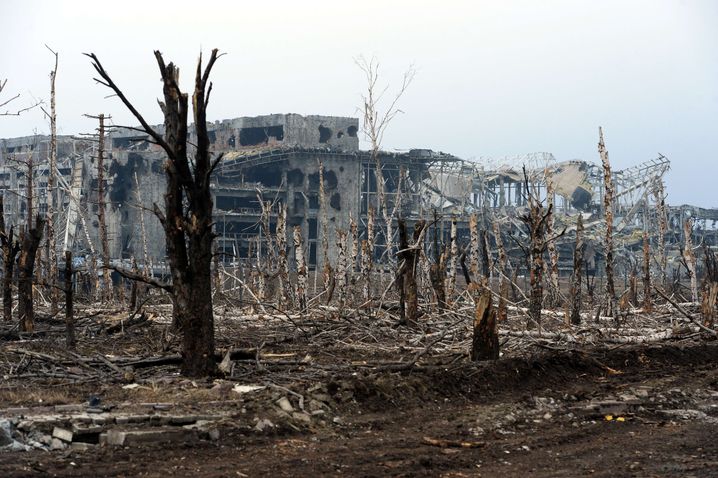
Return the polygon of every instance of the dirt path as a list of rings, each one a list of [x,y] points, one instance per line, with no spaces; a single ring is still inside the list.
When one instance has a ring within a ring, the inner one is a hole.
[[[330,425],[302,431],[265,434],[228,429],[218,441],[168,446],[153,445],[141,448],[97,448],[90,452],[50,452],[8,453],[0,455],[0,476],[278,476],[619,476],[718,476],[718,442],[714,439],[718,424],[718,345],[704,345],[686,348],[664,347],[622,349],[588,355],[579,353],[550,353],[537,359],[500,361],[490,374],[471,375],[472,369],[417,371],[401,375],[355,377],[353,397],[337,406],[339,417]],[[467,443],[475,447],[436,446],[425,443],[424,437]]]

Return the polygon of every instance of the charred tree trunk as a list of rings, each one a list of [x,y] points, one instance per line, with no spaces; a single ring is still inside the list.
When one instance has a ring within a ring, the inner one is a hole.
[[[577,221],[576,234],[576,240],[573,261],[573,273],[570,291],[571,301],[571,313],[570,320],[572,325],[580,325],[581,321],[581,317],[580,313],[582,296],[581,295],[582,271],[583,259],[585,247],[583,240],[583,225],[582,216],[579,214]]]
[[[457,221],[456,217],[451,217],[450,238],[450,242],[448,252],[448,275],[446,280],[445,295],[446,296],[453,300],[456,283],[456,274],[458,254],[457,233]],[[435,229],[435,236],[436,234],[436,227]]]
[[[529,308],[529,319],[526,326],[530,328],[535,325],[541,327],[541,314],[543,298],[543,276],[544,264],[543,255],[546,249],[547,242],[545,225],[551,210],[545,211],[543,206],[530,189],[528,175],[524,166],[524,174],[526,190],[528,195],[528,212],[519,218],[527,225],[530,243],[528,251],[530,284],[531,290]]]
[[[337,229],[336,234],[337,258],[335,280],[335,285],[338,290],[338,295],[339,307],[342,308],[345,306],[348,294],[348,265],[347,250],[348,246],[347,241],[347,234],[345,231]]]
[[[76,344],[75,330],[74,325],[73,291],[72,282],[73,271],[72,256],[72,251],[65,251],[65,279],[64,283],[65,301],[65,312],[66,334],[66,344],[69,349],[74,349]]]
[[[361,273],[363,285],[362,288],[362,298],[365,303],[370,300],[372,291],[371,284],[371,278],[373,265],[374,243],[374,209],[371,205],[368,210],[367,219],[367,228],[366,230],[367,238],[361,242],[361,251],[362,255],[361,260]]]
[[[483,286],[478,293],[478,297],[475,298],[475,317],[473,329],[473,336],[471,354],[471,359],[474,361],[495,360],[499,358],[499,347],[498,324],[496,311],[492,304],[492,296],[491,291],[487,288]],[[480,287],[473,283],[470,289],[475,290]]]
[[[438,216],[435,210],[434,215],[434,262],[430,267],[430,275],[432,287],[437,299],[437,305],[440,309],[447,306],[447,291],[445,287],[446,267],[446,253],[439,240]],[[454,260],[454,268],[457,266]]]
[[[51,91],[50,119],[51,135],[49,161],[49,168],[47,186],[47,222],[48,268],[48,283],[52,316],[58,312],[58,295],[57,280],[58,276],[56,235],[55,234],[55,204],[57,192],[56,184],[57,156],[56,100],[56,92],[55,87],[58,63],[58,55],[54,51],[55,63],[53,71],[50,73]]]
[[[283,307],[291,306],[292,300],[291,288],[289,278],[289,269],[287,253],[287,238],[286,234],[287,218],[287,208],[286,204],[280,204],[277,218],[276,235],[276,244],[278,252],[278,263],[280,288]]]
[[[414,322],[418,317],[418,300],[416,276],[416,271],[419,255],[421,250],[419,246],[425,225],[423,220],[418,221],[414,226],[413,240],[413,244],[409,245],[408,240],[408,234],[405,220],[399,218],[398,222],[399,234],[399,253],[400,265],[397,278],[397,286],[399,287],[400,299],[401,324],[406,324],[410,322]]]
[[[12,321],[12,307],[13,303],[12,290],[12,284],[16,257],[20,250],[20,244],[14,237],[14,231],[12,226],[7,232],[4,219],[4,196],[0,195],[0,242],[2,247],[4,272],[3,279],[3,307],[4,321],[8,322]]]
[[[659,262],[661,270],[661,277],[664,289],[667,287],[667,259],[665,247],[665,237],[667,230],[667,220],[663,181],[664,180],[660,179],[656,183],[653,192],[654,197],[656,201],[656,206],[658,217],[658,250]]]
[[[509,283],[506,276],[507,270],[507,257],[501,236],[500,226],[498,221],[493,221],[493,230],[498,253],[498,272],[499,278],[498,282],[499,290],[499,300],[497,312],[497,317],[499,321],[503,321],[507,320],[507,304],[509,289]]]
[[[554,241],[548,241],[547,246],[549,261],[547,269],[548,275],[548,285],[547,302],[550,307],[558,307],[561,303],[561,297],[559,281],[558,259],[558,252]],[[545,174],[546,178],[547,209],[551,211],[548,216],[546,222],[546,234],[550,239],[554,234],[555,219],[554,216],[554,198],[555,190],[551,173],[547,170]]]
[[[145,131],[165,152],[166,190],[164,197],[164,212],[155,205],[155,211],[165,232],[167,255],[173,284],[161,284],[171,295],[174,320],[181,330],[183,338],[183,354],[182,373],[187,376],[206,376],[214,373],[214,321],[212,303],[212,277],[211,270],[214,234],[212,227],[213,204],[209,179],[222,157],[211,158],[206,112],[212,87],[208,82],[211,70],[218,56],[218,51],[213,49],[207,66],[203,71],[201,54],[197,66],[192,101],[196,139],[194,158],[190,159],[188,151],[188,95],[179,89],[179,71],[173,63],[166,64],[160,52],[155,53],[163,84],[164,101],[159,103],[164,115],[164,138],[150,126],[114,83],[94,54],[90,55],[95,69],[102,79],[97,81],[112,89],[139,121]]]
[[[98,185],[98,198],[97,202],[98,206],[98,213],[99,231],[103,264],[103,283],[102,298],[108,301],[113,299],[113,287],[110,272],[110,258],[108,238],[105,208],[105,199],[104,180],[105,172],[104,168],[105,140],[105,126],[104,122],[105,118],[104,113],[97,116],[99,121],[98,136],[97,167]]]
[[[604,214],[606,227],[605,238],[605,256],[607,308],[607,312],[617,323],[616,296],[615,291],[613,265],[613,186],[611,168],[609,160],[608,152],[605,147],[603,136],[602,128],[599,128],[599,138],[598,149],[602,162],[603,168],[604,190]]]
[[[478,226],[478,214],[474,213],[469,216],[470,242],[470,275],[475,278],[479,276],[480,270],[479,271],[480,244]]]
[[[28,223],[28,230],[22,233],[20,239],[21,247],[18,264],[18,312],[20,323],[20,329],[25,332],[34,332],[34,313],[33,286],[35,263],[36,255],[42,239],[44,224],[42,219],[38,214],[34,228]]]
[[[696,271],[696,258],[693,251],[692,232],[693,228],[692,223],[692,219],[688,218],[684,224],[684,234],[685,238],[684,257],[690,280],[691,300],[694,304],[698,302],[698,291]]]
[[[644,292],[643,301],[643,306],[644,312],[649,313],[652,311],[651,283],[650,264],[650,245],[648,233],[644,231],[643,236],[643,288]]]
[[[302,241],[302,234],[300,226],[294,226],[293,239],[297,272],[296,291],[296,298],[301,311],[305,310],[307,306],[307,268]]]
[[[713,251],[704,244],[705,283],[701,309],[704,326],[712,328],[715,321],[716,313],[716,304],[718,300],[718,262]]]

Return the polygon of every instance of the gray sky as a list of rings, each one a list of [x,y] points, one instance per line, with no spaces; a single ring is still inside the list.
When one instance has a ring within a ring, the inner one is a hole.
[[[189,90],[198,52],[216,47],[227,54],[215,65],[213,98],[209,110],[210,120],[275,113],[292,113],[355,116],[365,84],[353,60],[357,55],[376,56],[381,62],[381,80],[397,87],[407,66],[414,63],[418,74],[399,106],[406,112],[391,124],[384,140],[385,149],[432,148],[467,158],[549,151],[559,160],[578,158],[597,162],[597,126],[603,125],[612,163],[617,170],[665,153],[673,163],[667,177],[669,202],[718,207],[715,191],[718,156],[718,1],[710,0],[638,0],[566,1],[556,0],[430,1],[207,1],[202,12],[193,7],[201,2],[124,1],[111,3],[98,1],[0,0],[0,78],[9,78],[3,99],[18,92],[23,96],[12,105],[23,106],[34,97],[47,99],[53,58],[44,43],[61,53],[57,84],[58,128],[61,135],[91,131],[95,124],[81,115],[107,113],[119,124],[135,124],[116,98],[105,99],[109,91],[92,81],[93,71],[83,52],[95,52],[118,84],[152,124],[162,122],[156,99],[162,93],[152,49],[158,49],[183,70],[182,87]],[[50,128],[38,110],[20,117],[0,117],[0,138],[48,132]]]

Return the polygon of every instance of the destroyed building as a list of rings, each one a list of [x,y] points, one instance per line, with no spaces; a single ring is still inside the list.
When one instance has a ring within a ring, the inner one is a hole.
[[[570,235],[579,214],[583,216],[595,260],[601,263],[601,232],[605,229],[602,208],[603,185],[601,165],[579,160],[559,162],[549,153],[536,153],[513,158],[467,160],[428,149],[373,153],[359,149],[359,125],[358,118],[278,114],[213,122],[208,129],[214,153],[224,155],[212,182],[218,250],[224,262],[239,263],[266,248],[267,238],[261,226],[263,214],[269,215],[270,232],[274,234],[279,205],[287,205],[287,227],[300,226],[310,268],[321,267],[325,260],[319,243],[325,234],[328,238],[328,262],[336,261],[335,231],[348,231],[355,220],[360,240],[366,238],[368,214],[374,208],[376,239],[375,262],[386,262],[392,254],[386,254],[382,212],[378,202],[377,162],[381,169],[388,214],[410,220],[438,218],[438,228],[445,241],[451,219],[456,219],[459,241],[468,242],[469,215],[478,214],[480,227],[490,230],[492,222],[499,222],[510,254],[521,257],[519,243],[526,233],[518,218],[527,201],[526,187],[545,200],[547,177],[553,182],[556,228],[568,232],[558,243],[561,270],[570,271],[573,243]],[[115,261],[143,258],[145,247],[151,264],[161,268],[164,261],[164,234],[152,211],[154,203],[162,207],[165,181],[163,152],[145,134],[132,129],[115,128],[108,131],[105,157],[105,197],[110,257]],[[92,138],[58,137],[58,173],[61,196],[57,226],[58,248],[83,256],[98,251],[97,143]],[[663,199],[663,177],[670,167],[668,158],[659,157],[612,174],[615,185],[614,228],[619,253],[639,248],[644,229],[655,236],[660,208],[655,207]],[[24,197],[26,172],[17,160],[32,154],[35,166],[36,213],[46,212],[49,139],[46,135],[0,140],[0,188],[4,190],[6,223],[23,224],[28,218]],[[684,220],[690,217],[694,220],[693,244],[717,245],[718,210],[687,206],[666,206],[665,211],[668,227],[665,242],[677,252],[682,241]],[[328,231],[321,230],[320,182],[324,184]]]

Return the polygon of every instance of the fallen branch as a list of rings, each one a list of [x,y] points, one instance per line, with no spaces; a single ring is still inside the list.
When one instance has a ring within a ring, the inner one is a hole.
[[[445,448],[449,447],[460,448],[478,448],[486,446],[486,442],[471,442],[456,440],[436,439],[424,436],[422,439],[422,443],[428,445],[440,447]]]
[[[673,307],[690,321],[701,329],[705,331],[710,333],[715,336],[718,336],[718,332],[712,329],[705,326],[695,319],[678,304],[674,301],[663,291],[654,285],[653,288],[658,294],[670,303]]]

